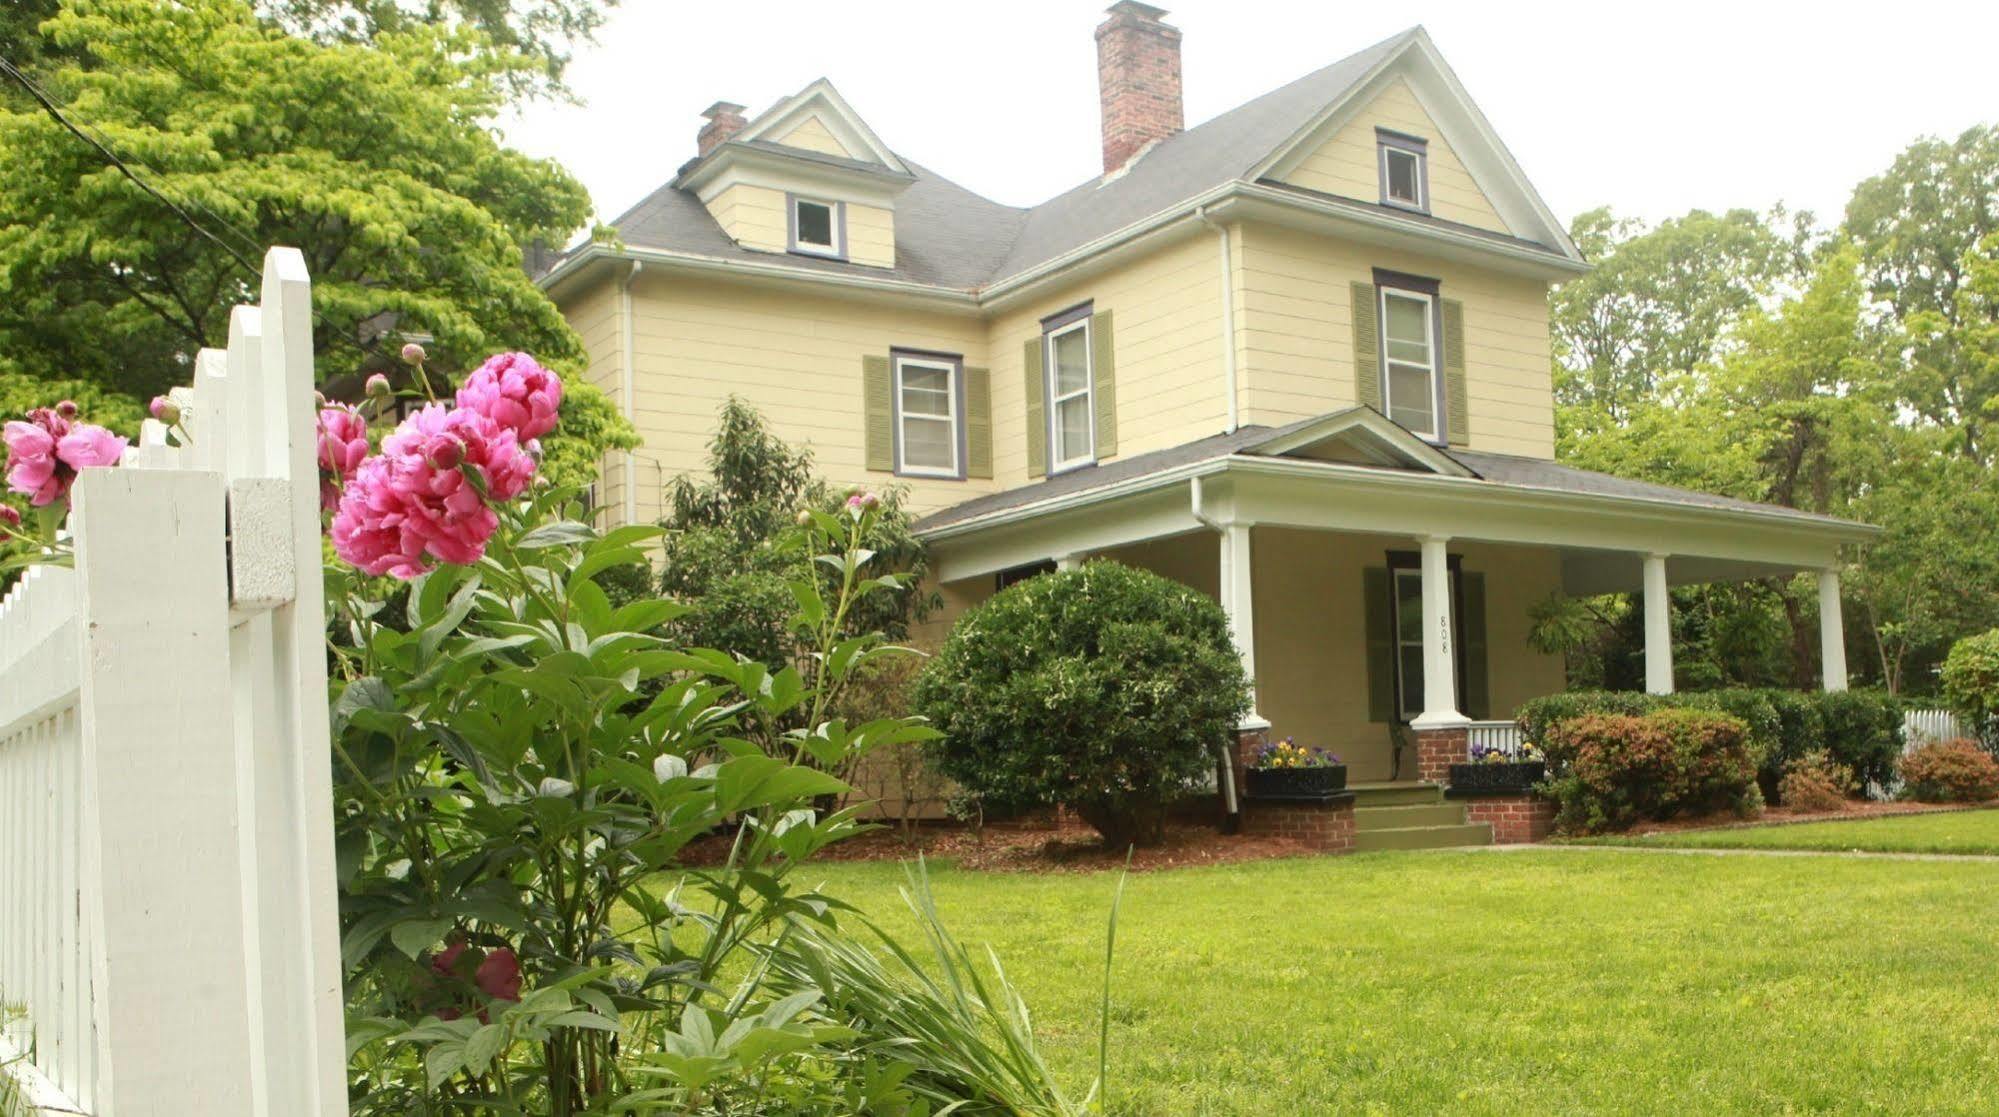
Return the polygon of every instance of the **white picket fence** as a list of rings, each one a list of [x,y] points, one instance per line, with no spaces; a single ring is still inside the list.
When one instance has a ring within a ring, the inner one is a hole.
[[[1904,712],[1905,752],[1925,744],[1968,736],[1962,729],[1956,716],[1951,711],[1940,709],[1911,709]]]
[[[200,352],[192,386],[171,393],[186,415],[192,444],[169,446],[165,429],[151,422],[120,468],[85,470],[75,487],[68,525],[75,568],[36,567],[0,603],[0,1012],[0,1068],[33,1112],[87,1113],[105,1117],[340,1117],[346,1109],[314,416],[310,283],[298,251],[275,248],[265,257],[261,305],[234,309],[227,349]]]
[[[1468,756],[1482,747],[1488,749],[1497,749],[1510,757],[1517,757],[1523,738],[1517,721],[1472,721],[1468,727]]]

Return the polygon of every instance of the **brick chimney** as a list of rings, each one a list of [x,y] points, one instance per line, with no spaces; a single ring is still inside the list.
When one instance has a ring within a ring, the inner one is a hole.
[[[1097,29],[1104,172],[1107,176],[1119,170],[1146,145],[1184,130],[1180,30],[1161,21],[1165,10],[1132,0],[1121,0],[1108,9],[1109,16]]]
[[[709,122],[700,129],[697,136],[698,156],[704,156],[746,126],[748,120],[742,115],[745,106],[719,100],[703,112],[703,117]]]

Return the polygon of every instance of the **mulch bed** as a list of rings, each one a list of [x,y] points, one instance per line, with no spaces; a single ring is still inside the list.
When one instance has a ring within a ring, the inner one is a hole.
[[[1943,804],[1903,801],[1852,800],[1841,808],[1830,811],[1807,811],[1779,806],[1769,807],[1756,819],[1742,819],[1729,812],[1657,822],[1643,822],[1622,833],[1626,835],[1642,835],[1696,830],[1731,829],[1816,822],[1845,821],[1899,815],[1942,813],[1989,808],[1995,804]]]
[[[924,824],[907,833],[889,826],[832,845],[815,856],[814,861],[908,861],[920,855],[930,860],[950,860],[963,869],[1011,872],[1091,872],[1125,868],[1126,851],[1105,849],[1095,831],[1073,820],[1057,824],[1044,821],[987,824],[980,832],[960,825]],[[1295,839],[1220,834],[1213,825],[1168,824],[1164,845],[1132,850],[1130,865],[1133,872],[1311,855],[1316,851]],[[683,850],[682,863],[696,866],[719,864],[730,849],[727,837],[715,836],[699,840]]]

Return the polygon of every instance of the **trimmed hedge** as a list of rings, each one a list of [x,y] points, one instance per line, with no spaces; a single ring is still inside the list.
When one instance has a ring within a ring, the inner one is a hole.
[[[1757,767],[1746,724],[1740,718],[1713,711],[1667,708],[1639,715],[1591,714],[1559,720],[1548,726],[1541,745],[1557,774],[1540,787],[1557,804],[1556,827],[1567,834],[1626,829],[1637,822],[1732,808],[1745,816],[1760,812],[1763,800],[1756,782]]]
[[[1915,750],[1902,760],[1902,773],[1905,780],[1904,796],[1926,802],[1984,802],[1999,796],[1999,763],[1977,743],[1969,739],[1960,738],[1949,741],[1927,744]]]
[[[1776,799],[1785,769],[1791,762],[1821,750],[1853,774],[1855,792],[1871,780],[1885,785],[1892,781],[1903,744],[1902,703],[1882,691],[1807,692],[1772,689],[1738,688],[1659,695],[1621,691],[1576,691],[1533,699],[1521,706],[1517,719],[1527,739],[1542,743],[1554,722],[1592,714],[1637,716],[1664,709],[1708,710],[1728,714],[1744,722],[1750,749],[1757,762],[1758,781],[1766,798]]]

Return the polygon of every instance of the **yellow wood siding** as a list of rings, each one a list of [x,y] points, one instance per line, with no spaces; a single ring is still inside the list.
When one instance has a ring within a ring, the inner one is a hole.
[[[710,212],[728,235],[745,247],[767,251],[784,252],[788,250],[788,227],[785,192],[774,189],[737,183],[725,189],[708,204]]]
[[[1220,432],[1225,421],[1226,404],[1221,359],[1221,266],[1216,236],[1203,232],[1090,279],[1065,285],[996,316],[991,323],[995,474],[1002,488],[1028,483],[1023,344],[1041,336],[1041,319],[1083,302],[1115,312],[1118,453],[1122,457],[1165,448]]]
[[[1426,139],[1431,214],[1438,217],[1497,232],[1511,233],[1403,79],[1398,78],[1334,135],[1283,178],[1292,185],[1369,202],[1381,201],[1376,126]]]
[[[747,283],[643,273],[634,288],[637,392],[635,423],[645,441],[638,471],[638,509],[641,519],[657,518],[664,481],[678,473],[704,474],[718,411],[730,394],[740,396],[764,414],[780,438],[813,451],[818,473],[836,484],[905,485],[914,508],[925,513],[993,490],[994,482],[903,478],[864,469],[861,357],[903,347],[962,354],[968,366],[986,366],[985,332],[978,320],[763,288]],[[617,364],[615,339],[605,352],[591,345],[593,379],[601,363]]]
[[[853,263],[889,268],[895,266],[894,224],[892,211],[886,208],[850,203],[844,206],[846,218],[847,256]]]
[[[773,141],[780,144],[847,158],[863,158],[842,145],[817,115],[806,118],[803,122]]]
[[[599,284],[562,309],[581,339],[588,359],[585,379],[604,393],[615,406],[621,406],[622,359],[619,291],[614,283]],[[614,516],[622,500],[622,454],[613,451],[600,464],[600,474],[595,490],[595,505],[601,516]]]
[[[1552,391],[1546,283],[1428,257],[1250,223],[1240,229],[1243,262],[1239,274],[1239,363],[1245,382],[1245,422],[1279,425],[1355,404],[1350,282],[1371,282],[1376,267],[1440,279],[1444,296],[1464,303],[1469,448],[1548,459],[1553,457]]]

